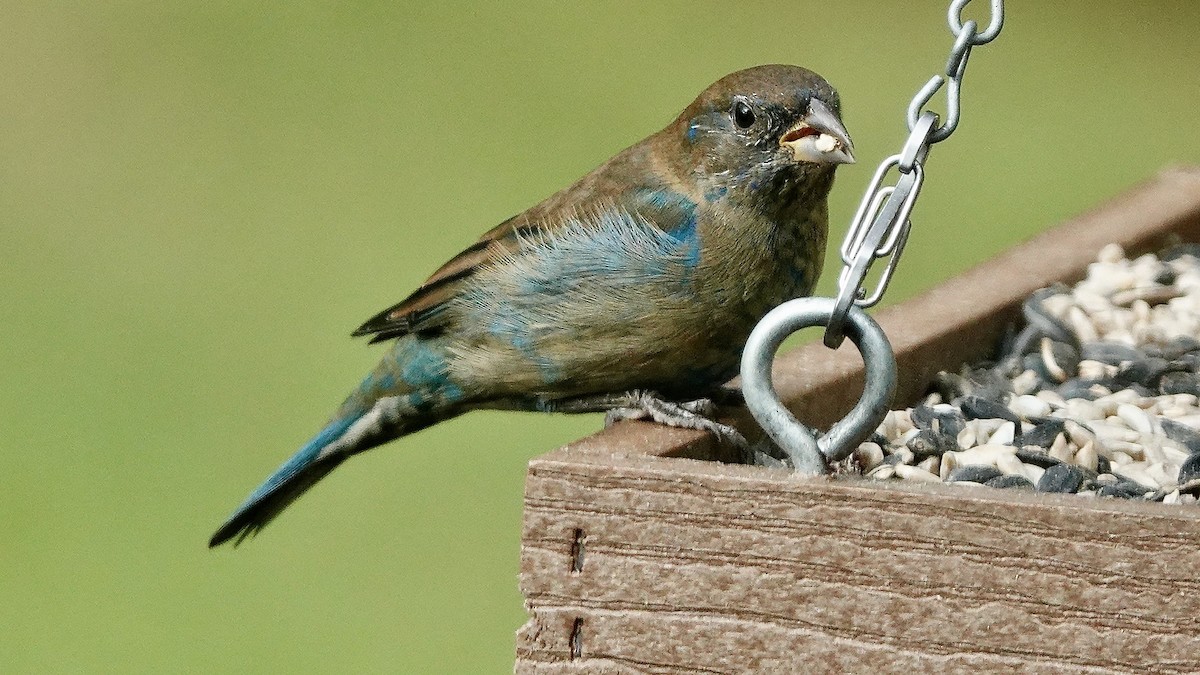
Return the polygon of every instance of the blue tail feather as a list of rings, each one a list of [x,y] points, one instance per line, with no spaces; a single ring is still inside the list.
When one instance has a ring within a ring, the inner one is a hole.
[[[260,530],[284,508],[339,464],[346,456],[340,452],[321,458],[321,451],[341,437],[362,414],[344,416],[331,422],[282,465],[240,505],[211,538],[209,547],[215,547],[237,536],[235,544]]]
[[[301,472],[315,461],[323,449],[341,436],[358,417],[343,418],[330,423],[283,464],[256,489],[235,512],[235,515],[251,506]]]
[[[447,357],[439,344],[412,335],[398,339],[391,353],[347,398],[333,420],[285,462],[240,505],[210,539],[210,548],[234,539],[235,545],[263,528],[285,508],[348,457],[402,435],[414,432],[460,412],[456,405],[464,396],[463,389],[448,377]]]

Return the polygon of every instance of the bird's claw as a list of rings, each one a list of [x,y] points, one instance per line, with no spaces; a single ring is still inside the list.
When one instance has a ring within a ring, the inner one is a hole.
[[[729,444],[743,450],[748,450],[749,444],[745,437],[736,429],[710,418],[717,413],[717,407],[711,399],[704,398],[686,402],[673,402],[664,400],[650,393],[640,393],[631,398],[630,405],[612,408],[606,412],[605,426],[610,426],[614,423],[624,419],[649,419],[662,425],[707,431],[715,435],[719,441]]]

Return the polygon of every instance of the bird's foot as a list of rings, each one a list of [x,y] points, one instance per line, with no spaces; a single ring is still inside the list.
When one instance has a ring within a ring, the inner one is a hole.
[[[707,431],[715,435],[722,442],[727,443],[744,450],[749,449],[749,444],[743,435],[731,426],[720,423],[711,418],[717,413],[717,407],[711,399],[705,398],[684,402],[674,402],[665,400],[652,392],[635,392],[628,393],[625,403],[608,409],[605,422],[606,427],[624,419],[648,419],[663,425]]]
[[[745,451],[750,447],[744,436],[732,426],[722,424],[711,418],[717,414],[717,406],[710,397],[683,402],[667,401],[653,391],[636,390],[622,393],[587,396],[570,399],[545,400],[538,403],[538,409],[547,412],[573,413],[606,412],[605,427],[624,419],[650,420],[664,425],[712,432],[720,440]],[[740,392],[735,389],[722,389],[715,392],[724,400],[740,400]]]

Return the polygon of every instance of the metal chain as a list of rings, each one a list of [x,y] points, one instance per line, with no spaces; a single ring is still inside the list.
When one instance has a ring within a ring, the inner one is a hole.
[[[1003,26],[1003,0],[991,0],[991,21],[981,33],[975,21],[962,22],[961,13],[971,0],[951,0],[948,21],[955,40],[944,74],[935,76],[918,93],[906,111],[910,134],[901,152],[884,160],[874,175],[859,206],[840,252],[844,266],[839,278],[838,298],[797,298],[775,308],[762,319],[749,336],[741,362],[742,390],[749,409],[771,439],[786,453],[794,471],[816,475],[825,472],[829,463],[843,459],[883,421],[895,391],[897,376],[895,358],[884,331],[863,310],[877,303],[887,288],[911,229],[910,217],[924,178],[924,165],[931,147],[952,135],[959,121],[961,83],[971,49],[994,40]],[[795,331],[825,324],[825,345],[837,348],[848,335],[863,357],[865,377],[863,397],[848,415],[821,436],[801,423],[780,402],[771,382],[771,363],[782,340]],[[947,120],[939,126],[939,116],[926,108],[931,99],[948,82]],[[862,286],[874,260],[889,258],[874,291],[868,295]],[[894,184],[885,185],[885,178],[894,168],[900,173]]]
[[[925,163],[931,146],[950,137],[959,124],[961,86],[971,49],[995,40],[1004,25],[1003,0],[991,0],[991,18],[986,29],[980,32],[974,20],[962,21],[962,12],[972,0],[952,0],[948,13],[948,24],[955,39],[944,73],[935,75],[916,94],[907,109],[907,124],[910,134],[901,152],[884,160],[876,171],[852,220],[840,252],[844,265],[838,279],[838,295],[824,337],[824,343],[831,348],[837,348],[844,341],[846,321],[851,305],[866,308],[876,305],[886,290],[908,238],[911,227],[910,215],[923,183]],[[934,96],[948,81],[946,121],[939,125],[939,116],[926,108]],[[881,258],[889,258],[874,291],[868,295],[863,285],[872,263]],[[894,168],[900,173],[894,185],[884,185],[885,178]]]

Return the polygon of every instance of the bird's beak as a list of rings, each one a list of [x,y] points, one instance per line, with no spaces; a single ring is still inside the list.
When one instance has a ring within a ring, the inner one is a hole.
[[[780,140],[780,145],[791,150],[796,161],[824,164],[850,164],[855,162],[852,143],[847,131],[835,114],[820,100],[813,98],[810,103],[809,112],[797,125],[787,131]]]

